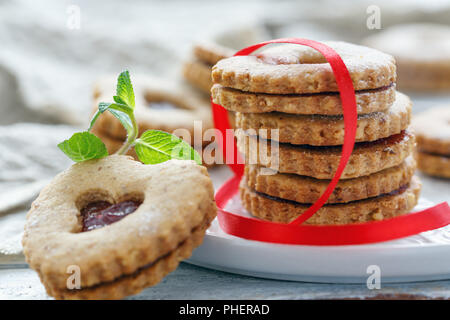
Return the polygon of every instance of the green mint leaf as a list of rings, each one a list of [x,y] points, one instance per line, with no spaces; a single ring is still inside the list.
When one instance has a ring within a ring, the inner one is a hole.
[[[127,105],[116,103],[117,104],[111,103],[100,102],[98,108],[98,109],[91,120],[90,125],[87,131],[90,131],[97,120],[99,116],[107,110],[108,110],[123,124],[126,129],[128,133],[132,127],[132,123],[129,115],[133,113],[133,109]],[[121,112],[111,112],[112,108],[113,109]]]
[[[89,132],[82,132],[78,133],[75,133],[71,138],[60,143],[58,146],[69,158],[76,162],[80,162],[93,159],[97,159],[102,158],[108,156],[108,153],[106,147],[102,141],[98,137],[93,134]]]
[[[114,101],[118,103],[125,104],[133,108],[135,107],[135,98],[133,89],[130,77],[128,70],[126,70],[121,73],[118,78],[116,92],[116,96],[114,97]]]
[[[106,110],[110,110],[112,109],[123,112],[129,115],[131,115],[134,111],[132,108],[127,105],[123,104],[115,103],[110,103],[100,102],[98,108],[101,113],[105,112]]]
[[[190,160],[194,160],[198,164],[202,164],[201,156],[187,143],[183,140],[166,132],[157,130],[148,130],[142,134],[140,138],[135,141],[135,151],[141,161],[146,164],[157,164],[171,159]]]
[[[88,129],[89,133],[93,127],[93,126],[98,118],[101,114],[100,110],[97,110],[93,117],[92,118],[90,122],[90,124]]]
[[[100,102],[98,106],[98,111],[101,113],[105,112],[112,104],[113,103]]]
[[[123,104],[125,105],[127,104],[123,99],[118,96],[113,96],[113,100],[117,103],[119,104]]]
[[[126,113],[125,112],[109,108],[111,109],[108,109],[111,114],[112,114],[119,120],[126,130],[128,135],[133,131],[133,124],[129,115]]]
[[[91,121],[90,127],[89,127],[88,131],[90,131],[93,125],[97,119],[100,114],[108,111],[112,113],[114,117],[118,119],[125,128],[128,134],[133,130],[133,126],[131,116],[133,113],[133,109],[127,105],[116,103],[111,103],[99,102],[98,110]]]

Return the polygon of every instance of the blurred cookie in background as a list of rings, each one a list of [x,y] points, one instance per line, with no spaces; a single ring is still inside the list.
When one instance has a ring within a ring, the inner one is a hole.
[[[211,95],[211,89],[212,85],[211,74],[212,67],[220,60],[230,57],[238,50],[245,47],[271,38],[270,32],[267,27],[261,24],[251,24],[248,25],[231,28],[226,31],[208,37],[209,40],[204,39],[193,44],[191,57],[184,62],[182,70],[183,78],[193,87],[203,94],[208,100]],[[230,124],[234,128],[235,120],[235,113],[232,111],[228,111]]]
[[[211,145],[216,137],[208,130],[213,130],[211,110],[209,100],[178,83],[149,76],[138,76],[132,78],[136,100],[135,115],[139,128],[140,134],[147,130],[162,130],[178,136],[193,146],[202,156],[206,153],[202,152],[209,146],[208,150],[212,149]],[[110,154],[116,152],[124,142],[127,137],[127,133],[119,121],[110,112],[105,112],[99,118],[91,131],[103,140]],[[107,77],[97,81],[94,87],[93,113],[96,111],[100,102],[108,102],[115,91],[115,77]],[[206,166],[221,162],[219,158],[215,154],[210,155],[203,161]],[[136,158],[134,152],[128,153]]]
[[[412,127],[416,135],[418,168],[425,173],[430,175],[439,177],[450,178],[450,105],[445,105],[432,108],[413,117]]]
[[[210,91],[212,86],[211,73],[212,68],[216,63],[222,59],[232,56],[234,52],[234,50],[217,44],[212,42],[203,41],[198,43],[193,46],[193,58],[189,61],[185,61],[183,68],[183,75],[188,83],[203,93],[207,97],[211,95]],[[234,128],[235,116],[234,112],[230,111],[228,112],[230,125]]]
[[[190,61],[185,62],[183,69],[183,74],[188,83],[189,83],[207,95],[209,95],[212,84],[211,77],[211,68],[220,60],[232,56],[234,52],[231,48],[228,48],[212,42],[205,41],[194,44],[192,52],[193,56]]]
[[[423,92],[430,91],[437,91],[450,92],[450,26],[444,25],[422,23],[424,24],[413,24],[395,25],[363,40],[363,44],[383,51],[394,56],[397,62],[398,74],[398,88],[402,90],[419,91]]]

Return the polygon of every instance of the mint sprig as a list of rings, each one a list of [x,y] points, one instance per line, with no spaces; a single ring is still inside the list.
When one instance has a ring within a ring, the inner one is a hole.
[[[106,147],[102,141],[98,137],[93,134],[89,132],[81,132],[79,133],[75,133],[71,138],[60,143],[58,146],[69,158],[76,162],[80,162],[88,160],[102,158],[108,156],[108,153]]]
[[[117,118],[124,127],[127,133],[127,138],[123,145],[116,153],[119,154],[126,154],[130,148],[134,147],[139,160],[146,164],[155,164],[164,162],[170,159],[193,160],[201,165],[201,156],[187,143],[183,140],[166,132],[158,130],[149,130],[144,132],[138,140],[138,126],[134,115],[135,103],[135,96],[130,76],[128,71],[124,71],[119,75],[116,90],[116,94],[113,98],[114,102],[100,102],[98,108],[91,121],[87,132],[76,133],[69,139],[59,144],[58,147],[69,157],[76,162],[102,158],[108,155],[105,145],[100,139],[90,132],[95,123],[102,113],[107,111]]]

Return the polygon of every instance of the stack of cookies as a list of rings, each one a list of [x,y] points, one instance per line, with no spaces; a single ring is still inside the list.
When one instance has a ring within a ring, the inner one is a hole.
[[[213,67],[212,76],[214,84],[211,91],[214,102],[236,113],[237,138],[239,150],[245,155],[246,163],[245,174],[240,187],[242,203],[253,216],[272,221],[287,223],[298,217],[316,201],[325,190],[337,169],[344,139],[344,123],[340,98],[332,70],[322,55],[313,49],[297,45],[280,45],[265,50],[257,55],[232,57],[220,61]],[[409,212],[417,203],[421,185],[414,175],[416,165],[412,154],[416,140],[408,129],[411,113],[411,100],[395,90],[396,72],[394,57],[373,49],[341,42],[325,42],[339,54],[348,68],[355,90],[358,118],[355,148],[337,186],[325,205],[305,223],[310,224],[345,224],[387,219]]]
[[[413,124],[413,128],[417,137],[417,152],[418,168],[425,173],[433,176],[445,178],[450,178],[450,105],[441,105],[433,108],[414,117]]]

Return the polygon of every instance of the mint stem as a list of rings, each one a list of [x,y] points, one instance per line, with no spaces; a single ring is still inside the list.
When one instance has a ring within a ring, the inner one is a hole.
[[[125,142],[122,146],[115,154],[121,155],[125,155],[134,144],[135,140],[137,139],[138,135],[139,132],[137,123],[134,114],[130,114],[130,119],[132,123],[133,130],[132,131],[128,136],[126,141]]]

